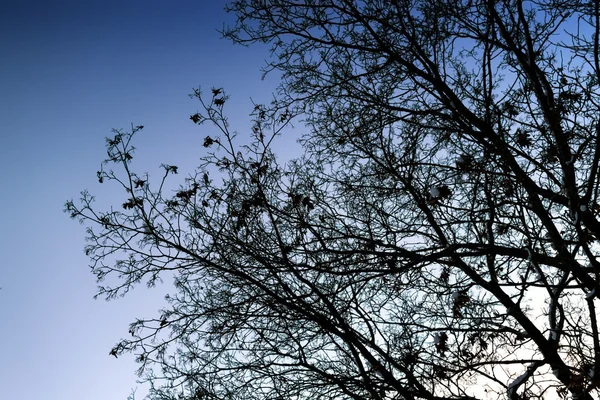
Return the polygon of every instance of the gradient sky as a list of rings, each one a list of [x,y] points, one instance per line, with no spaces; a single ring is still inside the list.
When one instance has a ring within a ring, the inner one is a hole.
[[[95,174],[105,154],[104,139],[113,128],[129,128],[131,123],[147,127],[136,140],[137,156],[133,162],[138,171],[157,171],[160,163],[176,164],[189,172],[203,153],[201,141],[211,129],[195,127],[188,118],[199,108],[187,95],[196,87],[224,86],[232,97],[226,112],[241,131],[246,128],[252,101],[269,102],[277,77],[262,81],[260,70],[269,54],[265,46],[241,47],[221,39],[216,29],[233,18],[223,12],[224,0],[169,1],[95,0],[20,0],[4,3],[0,15],[0,107],[1,144],[0,171],[2,234],[0,245],[0,389],[2,398],[14,400],[124,399],[136,385],[134,356],[116,359],[107,354],[120,337],[127,336],[128,324],[138,317],[151,317],[164,304],[163,297],[172,282],[151,290],[139,287],[123,299],[110,302],[92,299],[96,285],[83,252],[85,229],[62,212],[65,200],[78,197],[79,192],[86,188],[98,196],[101,204],[119,204],[122,196],[97,183]],[[142,398],[145,390],[140,386],[137,398]]]

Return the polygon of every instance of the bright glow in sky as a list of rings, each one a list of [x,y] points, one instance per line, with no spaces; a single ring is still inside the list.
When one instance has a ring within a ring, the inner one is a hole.
[[[99,197],[99,204],[119,204],[121,192],[112,197],[97,183],[96,173],[104,156],[104,137],[114,128],[128,128],[132,123],[146,127],[136,140],[137,154],[134,164],[138,171],[156,172],[161,162],[179,165],[181,171],[190,171],[203,153],[202,140],[211,130],[194,126],[188,117],[199,109],[197,104],[187,96],[196,87],[224,86],[232,97],[226,108],[234,126],[242,133],[252,107],[250,96],[257,102],[269,102],[277,77],[261,81],[260,69],[269,55],[266,47],[243,48],[221,39],[216,29],[233,18],[222,11],[225,1],[213,0],[168,1],[108,0],[21,0],[4,3],[0,17],[0,121],[2,140],[0,163],[1,210],[0,317],[0,388],[3,399],[86,400],[124,399],[136,385],[134,356],[115,359],[108,354],[113,345],[128,332],[128,324],[138,317],[153,316],[164,303],[163,295],[171,288],[171,281],[151,291],[140,286],[123,299],[107,303],[93,298],[96,286],[83,251],[85,229],[62,213],[64,202],[86,188]]]

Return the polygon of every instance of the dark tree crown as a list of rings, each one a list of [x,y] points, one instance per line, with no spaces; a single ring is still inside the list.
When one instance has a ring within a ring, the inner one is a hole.
[[[240,146],[225,117],[228,97],[223,88],[193,92],[202,109],[189,117],[194,124],[210,124],[201,165],[173,193],[165,189],[180,169],[168,163],[158,183],[134,171],[132,139],[141,125],[107,139],[108,158],[97,176],[100,183],[120,185],[125,190],[121,208],[98,212],[86,191],[79,203],[67,202],[68,213],[88,226],[88,254],[100,286],[98,295],[113,298],[125,294],[132,286],[174,276],[176,288],[158,317],[132,323],[129,338],[118,343],[110,354],[136,353],[142,377],[151,384],[150,399],[374,399],[431,400],[556,398],[597,399],[600,382],[600,346],[595,302],[598,297],[600,220],[598,165],[600,158],[600,9],[599,2],[456,0],[236,0],[227,5],[239,22],[223,33],[238,44],[271,43],[273,56],[267,69],[283,74],[276,102],[255,106],[250,145]],[[294,120],[305,122],[304,155],[281,164],[271,146]]]

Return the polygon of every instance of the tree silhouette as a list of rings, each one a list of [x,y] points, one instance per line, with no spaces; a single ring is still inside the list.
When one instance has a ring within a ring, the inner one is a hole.
[[[195,124],[212,123],[221,133],[204,138],[207,153],[199,167],[174,194],[165,189],[179,168],[168,164],[158,184],[132,170],[132,138],[142,127],[107,138],[108,158],[97,176],[101,183],[122,185],[126,195],[120,211],[96,211],[92,196],[85,191],[80,203],[67,202],[67,211],[88,226],[89,253],[97,280],[112,279],[97,295],[115,298],[142,281],[152,285],[163,276],[175,276],[175,292],[158,318],[133,322],[130,337],[119,342],[110,354],[137,353],[141,375],[151,383],[150,399],[421,399],[556,398],[591,399],[598,396],[600,352],[596,307],[600,267],[597,257],[600,232],[598,192],[600,76],[600,7],[599,2],[563,1],[325,0],[237,0],[228,6],[239,22],[224,34],[238,43],[267,42],[274,48],[268,69],[283,73],[277,102],[255,108],[251,144],[239,145],[224,112],[228,98],[221,88],[206,96],[194,91],[203,111],[189,117]],[[305,153],[294,161],[280,164],[270,147],[295,116],[303,119],[309,132],[301,140]]]

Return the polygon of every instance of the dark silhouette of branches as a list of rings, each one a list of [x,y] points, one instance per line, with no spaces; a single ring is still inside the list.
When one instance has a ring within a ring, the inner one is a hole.
[[[176,165],[164,165],[164,175],[157,183],[133,170],[131,140],[142,126],[107,138],[108,157],[97,176],[100,183],[121,185],[125,195],[121,209],[100,213],[86,191],[79,203],[67,202],[67,211],[88,226],[88,255],[101,286],[97,295],[115,299],[136,284],[174,276],[176,289],[158,318],[133,322],[130,337],[119,342],[110,354],[137,353],[141,374],[151,385],[150,399],[415,399],[560,398],[591,399],[598,396],[600,351],[596,305],[600,267],[597,257],[600,232],[598,191],[600,76],[599,48],[600,10],[599,2],[523,1],[234,0],[227,6],[239,22],[223,33],[237,43],[266,42],[274,46],[269,68],[283,74],[277,100],[270,106],[256,105],[250,145],[240,145],[226,120],[227,94],[219,87],[207,95],[194,91],[202,110],[190,117],[193,124],[209,124],[220,133],[204,137],[205,156],[197,170],[174,192],[165,189],[179,171]],[[308,132],[301,140],[305,153],[290,163],[279,163],[271,144],[297,115],[305,121]]]

